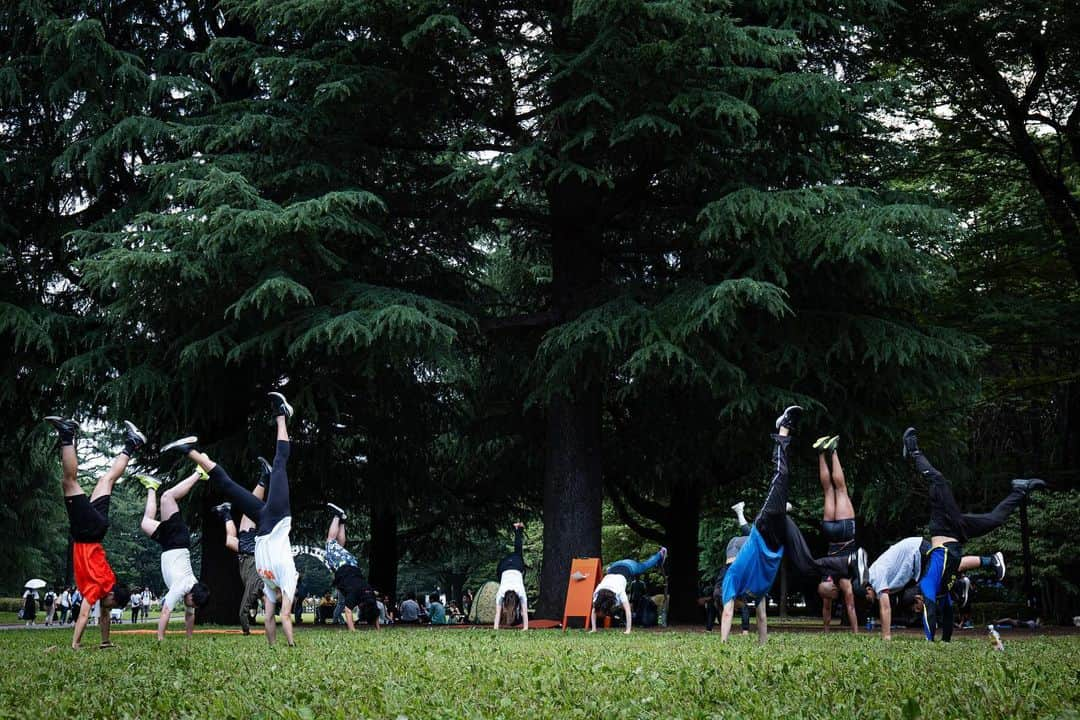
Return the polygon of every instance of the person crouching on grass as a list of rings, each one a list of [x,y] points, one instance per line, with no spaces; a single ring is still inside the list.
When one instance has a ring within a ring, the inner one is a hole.
[[[606,573],[594,591],[591,616],[591,627],[589,632],[596,632],[598,615],[601,619],[613,616],[620,604],[623,608],[625,620],[625,634],[630,634],[632,627],[632,612],[626,589],[628,581],[648,571],[665,563],[668,551],[664,546],[656,553],[644,562],[627,559],[617,561],[608,566]]]
[[[131,593],[126,584],[120,583],[108,562],[102,542],[109,527],[108,519],[112,489],[125,470],[132,455],[145,444],[146,438],[131,422],[125,421],[126,430],[124,448],[97,482],[90,498],[86,496],[77,479],[78,462],[73,440],[79,427],[75,421],[57,416],[50,416],[45,418],[57,431],[61,453],[62,467],[62,482],[65,505],[69,519],[75,581],[82,598],[74,628],[72,648],[78,650],[81,646],[81,640],[95,604],[101,601],[101,649],[114,647],[109,639],[111,608],[126,608]]]
[[[171,612],[177,602],[183,601],[185,628],[188,639],[193,635],[196,608],[204,607],[210,596],[209,587],[198,581],[193,571],[190,558],[191,534],[179,510],[178,502],[187,495],[200,478],[201,473],[197,471],[161,495],[160,521],[156,519],[158,512],[157,491],[162,483],[149,475],[135,476],[147,491],[146,505],[140,527],[142,531],[161,546],[161,572],[168,591],[161,601],[161,610],[157,628],[157,640],[164,640]]]

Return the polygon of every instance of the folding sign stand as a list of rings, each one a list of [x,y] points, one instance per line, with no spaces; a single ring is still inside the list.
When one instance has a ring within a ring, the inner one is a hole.
[[[568,620],[581,618],[583,628],[587,625],[591,610],[593,593],[602,576],[601,563],[600,558],[577,558],[572,561],[562,624],[564,632],[569,628]]]

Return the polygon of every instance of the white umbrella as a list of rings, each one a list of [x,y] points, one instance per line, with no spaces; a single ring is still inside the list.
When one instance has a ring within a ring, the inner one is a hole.
[[[45,580],[35,578],[30,580],[25,584],[24,588],[35,590],[44,588],[47,584]]]

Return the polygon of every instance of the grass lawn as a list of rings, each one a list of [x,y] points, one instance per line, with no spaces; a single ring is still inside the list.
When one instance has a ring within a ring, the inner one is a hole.
[[[982,637],[932,645],[910,636],[885,644],[877,637],[777,632],[763,649],[750,637],[737,636],[724,646],[716,633],[636,632],[628,637],[614,630],[587,636],[580,631],[504,631],[415,628],[391,628],[378,633],[304,629],[297,634],[298,648],[268,647],[263,636],[198,635],[190,641],[172,635],[160,646],[152,636],[115,636],[115,650],[96,650],[97,629],[88,630],[84,651],[69,650],[70,630],[0,632],[0,655],[6,662],[0,685],[0,717],[231,718],[507,718],[830,717],[962,718],[1075,717],[1080,701],[1080,637],[1006,638],[1006,653],[995,653]],[[47,668],[62,669],[63,681]]]

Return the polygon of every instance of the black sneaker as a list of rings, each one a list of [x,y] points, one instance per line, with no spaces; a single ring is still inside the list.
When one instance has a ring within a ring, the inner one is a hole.
[[[340,507],[335,504],[327,502],[326,505],[330,508],[333,513],[339,520],[343,521],[347,519],[347,515],[345,511]]]
[[[1003,554],[999,551],[992,556],[993,566],[997,573],[997,579],[1000,583],[1004,578],[1006,573],[1006,568]]]
[[[79,428],[78,423],[73,420],[64,418],[60,416],[47,416],[43,419],[50,423],[58,433],[61,446],[68,446],[73,445],[75,436]]]
[[[1040,479],[1034,478],[1028,479],[1016,479],[1012,480],[1012,488],[1023,490],[1026,494],[1030,494],[1033,490],[1046,487],[1046,482]]]
[[[793,432],[800,418],[803,411],[801,406],[793,405],[786,408],[780,416],[776,419],[775,426],[778,431],[781,427],[785,427]]]
[[[288,419],[292,417],[293,413],[293,408],[287,401],[284,395],[279,392],[269,392],[268,395],[270,397],[273,417],[284,416]]]
[[[853,590],[856,596],[864,595],[865,588],[869,583],[869,579],[868,575],[869,569],[868,558],[866,552],[863,548],[859,548],[848,555],[848,575],[853,585]]]
[[[177,451],[186,456],[192,450],[196,449],[196,445],[199,439],[195,436],[188,436],[174,441],[167,444],[161,448],[160,453],[164,454],[171,451]]]
[[[260,467],[260,477],[258,483],[258,485],[265,488],[268,487],[272,468],[271,464],[262,456],[256,457]]]
[[[125,435],[124,453],[130,457],[142,447],[146,444],[146,436],[130,421],[125,420],[124,424],[126,428]]]
[[[903,458],[907,459],[919,453],[917,430],[913,427],[909,427],[904,432],[902,438],[903,445],[902,454]]]
[[[211,509],[224,523],[232,519],[231,510],[232,507],[230,502],[224,502]]]

